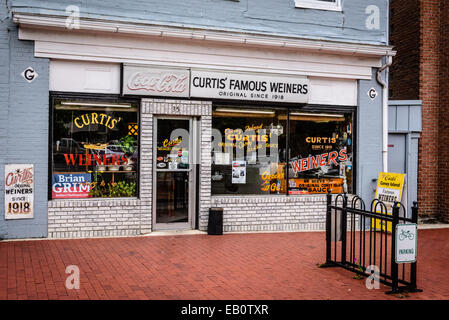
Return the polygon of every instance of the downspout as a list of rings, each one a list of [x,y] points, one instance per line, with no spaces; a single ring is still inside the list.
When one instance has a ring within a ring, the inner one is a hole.
[[[383,87],[382,116],[382,156],[383,172],[388,172],[388,128],[388,124],[389,126],[388,119],[388,86],[387,81],[382,79],[382,72],[388,69],[392,64],[392,56],[386,56],[387,59],[386,64],[381,67],[377,72],[377,80],[379,84]]]

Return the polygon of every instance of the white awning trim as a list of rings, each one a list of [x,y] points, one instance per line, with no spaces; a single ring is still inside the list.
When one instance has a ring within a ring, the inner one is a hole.
[[[254,33],[225,31],[217,31],[202,29],[185,28],[144,24],[122,23],[111,21],[88,19],[81,18],[79,31],[90,31],[136,35],[154,37],[200,40],[260,47],[285,48],[289,48],[301,50],[345,55],[378,57],[387,56],[394,56],[396,53],[391,46],[364,44],[319,40],[314,40]],[[13,21],[21,26],[46,28],[63,29],[70,31],[66,26],[66,17],[60,16],[41,15],[22,13],[15,13],[13,16]]]

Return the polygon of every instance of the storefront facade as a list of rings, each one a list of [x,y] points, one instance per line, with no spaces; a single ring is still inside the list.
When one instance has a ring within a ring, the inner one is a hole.
[[[165,25],[137,24],[128,22],[80,18],[80,28],[67,28],[65,16],[30,13],[14,7],[13,22],[18,29],[15,49],[18,53],[22,44],[29,45],[32,71],[38,74],[22,91],[39,90],[49,98],[45,109],[46,131],[24,133],[23,142],[30,150],[33,133],[47,139],[47,161],[33,162],[33,156],[27,153],[24,159],[7,158],[5,165],[31,163],[35,174],[33,216],[29,220],[19,205],[11,205],[12,219],[2,221],[3,238],[40,237],[54,238],[141,235],[157,230],[190,229],[207,230],[209,208],[224,208],[224,232],[323,230],[325,218],[325,196],[327,192],[356,194],[372,198],[378,172],[382,169],[382,88],[376,80],[376,70],[382,66],[383,57],[395,54],[386,44],[385,31],[360,31],[359,41],[332,41],[270,34],[266,32],[246,32]],[[32,102],[27,101],[22,112],[32,109]],[[362,10],[361,23],[370,17]],[[23,215],[24,219],[14,219],[14,214]],[[39,83],[44,88],[32,89]],[[365,9],[356,5],[355,11]]]

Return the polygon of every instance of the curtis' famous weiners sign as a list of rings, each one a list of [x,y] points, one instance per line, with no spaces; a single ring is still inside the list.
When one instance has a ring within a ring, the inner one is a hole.
[[[229,99],[279,102],[302,103],[308,102],[309,92],[309,83],[307,77],[276,76],[257,74],[249,74],[226,72],[227,73],[191,70],[191,97],[208,98]]]
[[[123,95],[157,96],[170,97],[201,98],[235,100],[298,103],[307,103],[309,99],[310,87],[308,77],[257,73],[248,73],[228,71],[224,72],[203,70],[170,68],[124,64],[122,74],[123,80],[122,91]]]

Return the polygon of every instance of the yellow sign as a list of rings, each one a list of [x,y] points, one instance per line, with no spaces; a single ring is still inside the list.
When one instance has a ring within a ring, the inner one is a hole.
[[[121,121],[120,117],[116,119],[106,114],[100,113],[92,113],[88,114],[85,114],[74,119],[74,123],[77,128],[81,129],[87,126],[97,124],[105,126],[112,130],[113,129],[115,128],[117,123]]]
[[[292,190],[288,193],[293,194],[325,194],[329,191],[335,194],[339,194],[344,192],[344,179],[340,178],[335,178],[331,179],[290,179],[290,188],[300,189],[298,190]]]
[[[392,215],[392,209],[395,202],[401,202],[402,200],[405,183],[405,174],[391,173],[387,173],[381,172],[379,175],[376,191],[376,198],[380,201],[385,204],[386,208],[378,202],[375,203],[373,208],[377,213],[381,213],[389,215]],[[385,223],[387,222],[377,219],[372,221],[372,228],[377,230],[381,229],[385,231]],[[392,232],[392,223],[388,222],[386,228],[388,232]]]

